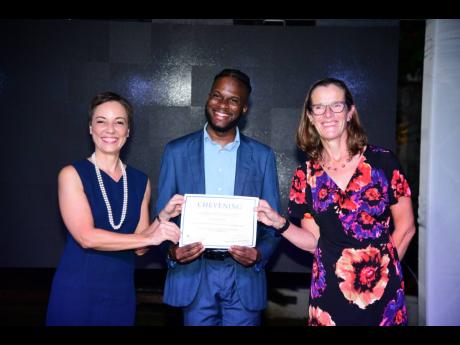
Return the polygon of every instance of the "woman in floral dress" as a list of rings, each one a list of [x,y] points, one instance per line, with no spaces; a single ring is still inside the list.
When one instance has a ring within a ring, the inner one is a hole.
[[[298,247],[314,254],[308,316],[308,325],[407,325],[407,313],[404,294],[404,284],[400,262],[415,232],[410,188],[395,155],[389,150],[368,144],[355,107],[352,95],[344,82],[338,79],[328,78],[316,82],[311,88],[306,98],[297,134],[297,144],[310,158],[297,168],[292,179],[288,216],[300,220],[300,227],[290,223],[288,219],[275,212],[266,201],[261,200],[258,209],[258,220],[279,230],[285,238]]]

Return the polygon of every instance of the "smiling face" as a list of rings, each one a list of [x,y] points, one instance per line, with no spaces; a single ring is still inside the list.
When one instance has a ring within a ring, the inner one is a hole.
[[[105,153],[114,153],[118,154],[125,143],[129,134],[128,116],[125,107],[120,103],[116,101],[111,101],[100,104],[94,109],[92,119],[90,125],[90,133],[94,141],[96,150]]]
[[[309,119],[314,126],[319,135],[322,140],[346,139],[347,135],[347,123],[351,118],[354,111],[354,104],[350,107],[344,106],[342,111],[338,112],[332,111],[342,108],[337,105],[345,103],[345,94],[344,90],[333,84],[326,86],[318,86],[311,94],[311,100],[312,108],[317,108],[322,105],[327,107],[322,115],[316,115],[313,111],[308,113]]]
[[[226,133],[233,130],[237,125],[241,117],[247,110],[248,95],[248,90],[241,82],[234,78],[225,76],[216,80],[209,94],[206,106],[206,117],[209,125],[208,129],[218,133]]]

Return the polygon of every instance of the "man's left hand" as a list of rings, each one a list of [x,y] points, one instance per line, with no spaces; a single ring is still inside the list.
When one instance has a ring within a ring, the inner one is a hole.
[[[228,250],[228,251],[233,258],[238,262],[244,266],[248,267],[253,265],[260,260],[261,256],[260,252],[255,247],[237,246],[231,246]]]

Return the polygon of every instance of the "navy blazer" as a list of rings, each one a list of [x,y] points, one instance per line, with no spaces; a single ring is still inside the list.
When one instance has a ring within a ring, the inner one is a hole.
[[[204,146],[203,141],[204,134],[201,130],[169,142],[166,146],[162,157],[158,187],[157,213],[161,211],[169,200],[175,194],[205,194]],[[240,133],[240,144],[237,155],[234,195],[258,197],[267,200],[274,209],[280,211],[279,188],[275,156],[271,148]],[[266,280],[264,268],[274,251],[280,239],[273,228],[258,223],[256,246],[261,254],[261,261],[250,267],[245,267],[234,260],[236,275],[236,285],[242,303],[247,309],[256,311],[266,308],[267,302]],[[179,264],[166,257],[168,268],[163,299],[166,304],[179,307],[185,307],[191,304],[197,293],[199,284],[201,279],[203,258],[201,257],[187,264]],[[164,254],[170,246],[168,242],[162,245]],[[179,216],[174,220],[179,223]]]

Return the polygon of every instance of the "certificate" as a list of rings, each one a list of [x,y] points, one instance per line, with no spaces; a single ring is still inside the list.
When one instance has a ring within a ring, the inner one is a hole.
[[[211,195],[195,194],[184,194],[185,201],[183,205],[181,216],[181,234],[179,244],[180,247],[195,242],[200,242],[207,248],[212,248],[227,249],[233,245],[255,247],[256,243],[257,227],[257,215],[254,209],[259,204],[259,198],[255,197]]]

